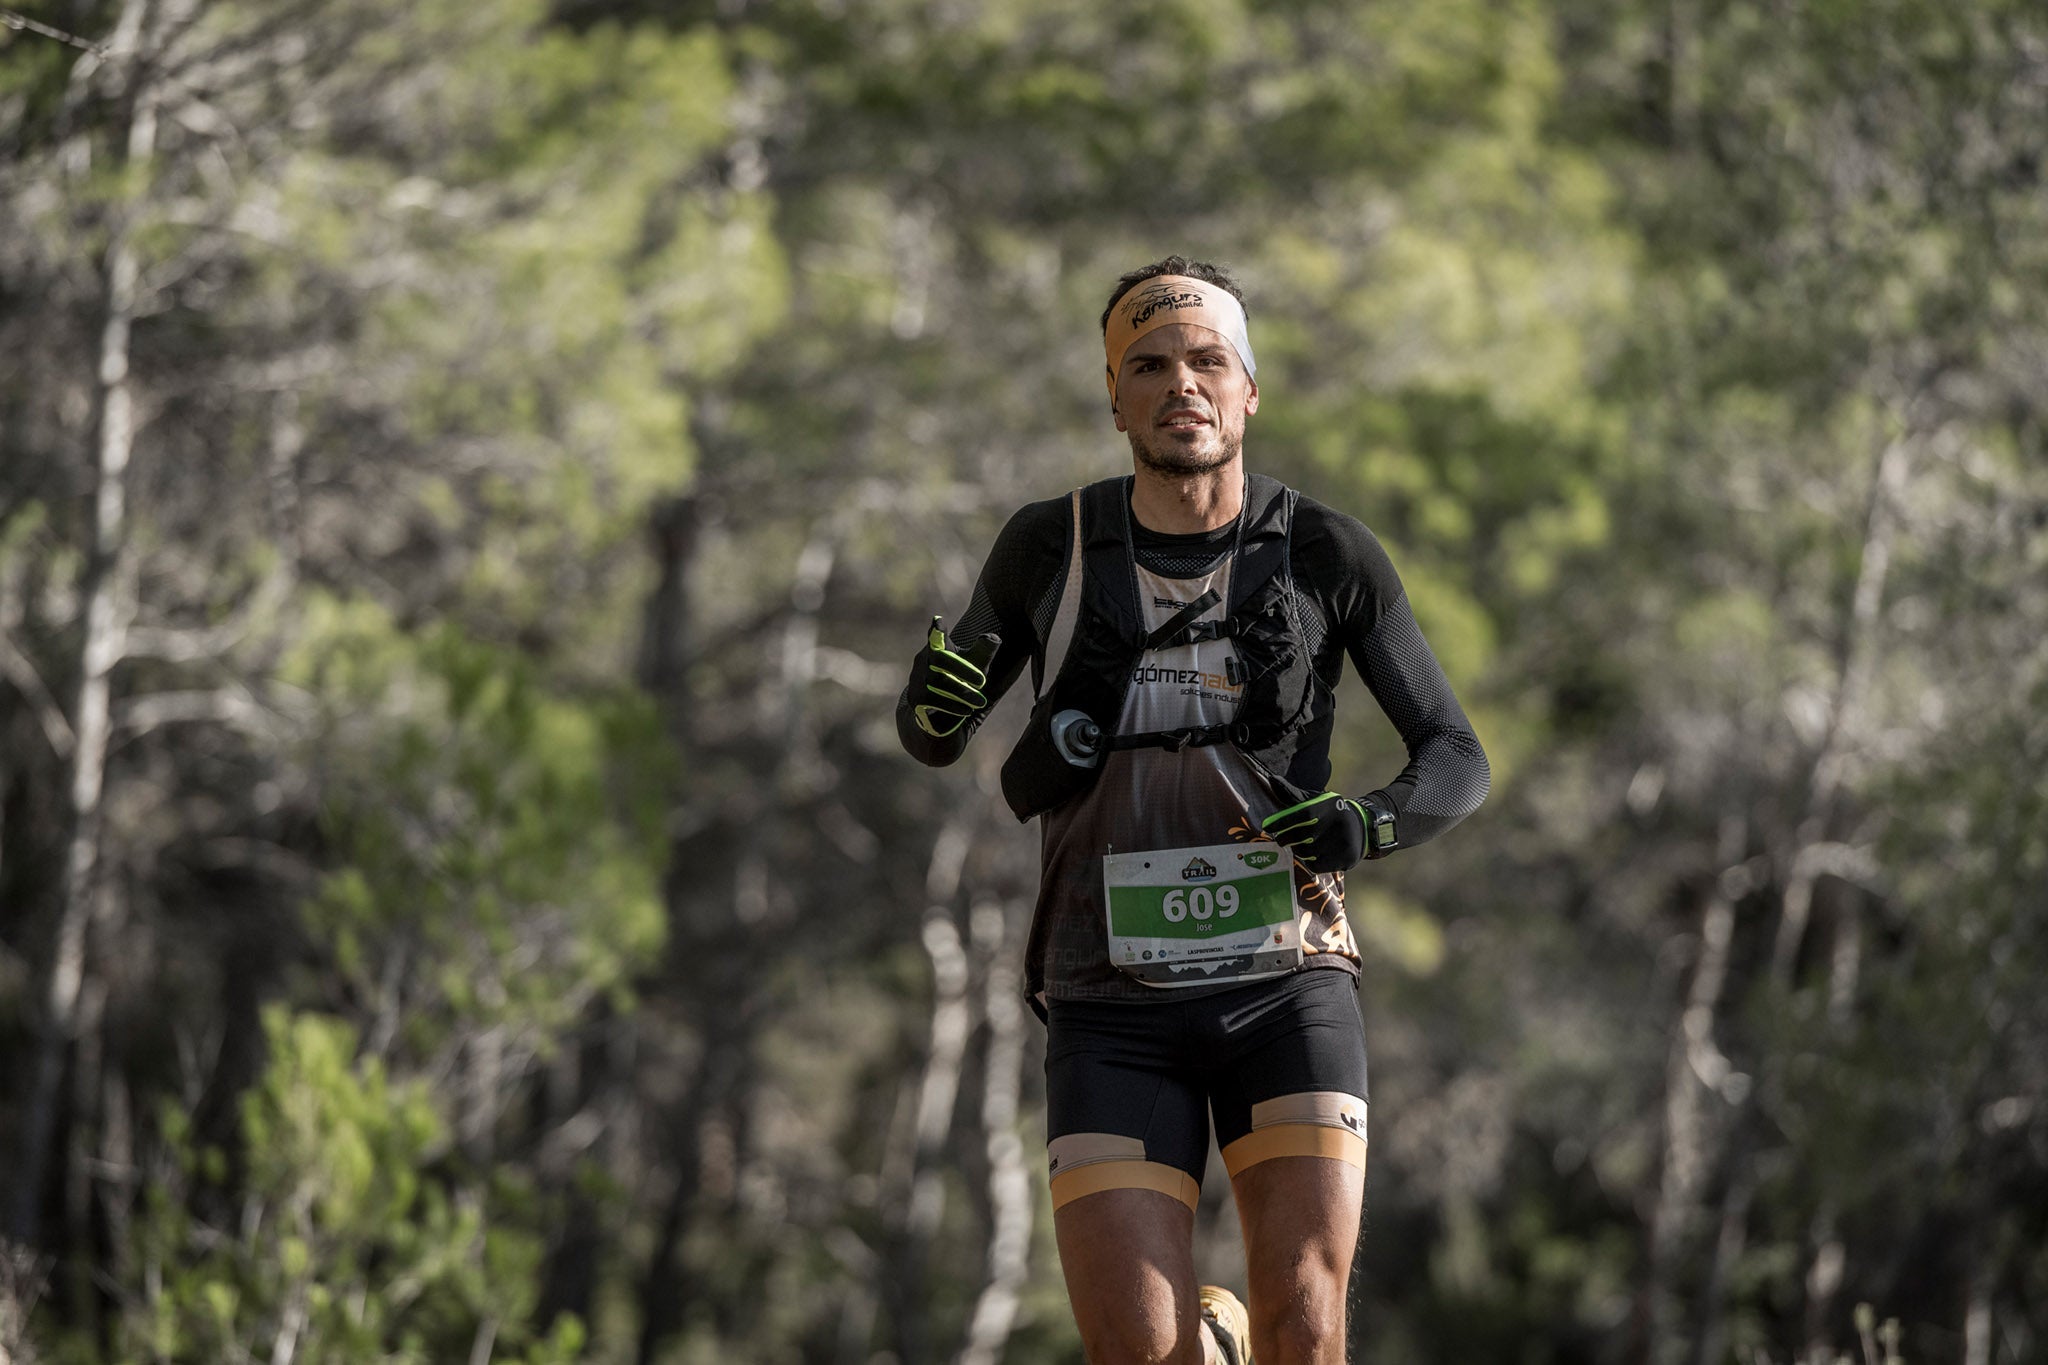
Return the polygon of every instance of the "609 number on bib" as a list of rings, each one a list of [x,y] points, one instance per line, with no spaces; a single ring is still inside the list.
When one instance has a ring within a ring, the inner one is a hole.
[[[1177,888],[1166,891],[1161,904],[1161,911],[1168,922],[1178,924],[1190,919],[1201,921],[1229,919],[1238,912],[1240,901],[1238,890],[1234,885],[1226,883],[1215,887],[1199,886],[1184,890]]]

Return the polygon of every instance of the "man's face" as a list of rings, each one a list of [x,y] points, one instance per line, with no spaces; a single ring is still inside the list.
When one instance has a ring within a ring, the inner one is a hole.
[[[1117,429],[1126,433],[1138,464],[1164,474],[1198,474],[1221,468],[1239,458],[1247,417],[1258,410],[1258,389],[1229,342],[1212,330],[1187,324],[1169,324],[1139,337],[1124,355],[1118,374],[1114,416]]]

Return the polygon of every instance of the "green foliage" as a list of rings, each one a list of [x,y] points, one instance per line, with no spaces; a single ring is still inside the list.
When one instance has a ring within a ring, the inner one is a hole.
[[[305,633],[281,675],[323,700],[332,718],[317,760],[332,782],[325,817],[336,865],[308,906],[309,929],[334,952],[331,968],[348,999],[376,1000],[394,961],[407,963],[407,1041],[426,1055],[447,1029],[504,1025],[550,1038],[601,996],[623,1005],[631,974],[647,965],[662,942],[660,814],[668,764],[651,705],[629,689],[582,698],[551,695],[541,669],[517,653],[467,639],[451,625],[409,637],[367,602],[309,601]]]
[[[242,1102],[241,1134],[248,1154],[227,1228],[209,1228],[176,1196],[181,1191],[219,1186],[225,1167],[218,1151],[193,1148],[189,1130],[174,1110],[165,1123],[178,1167],[176,1178],[152,1190],[135,1229],[147,1289],[122,1319],[121,1357],[190,1362],[246,1359],[274,1344],[285,1356],[322,1365],[363,1362],[417,1365],[463,1356],[478,1338],[497,1341],[497,1357],[533,1365],[577,1359],[582,1329],[567,1319],[539,1340],[526,1328],[542,1241],[537,1229],[495,1217],[497,1199],[447,1180],[450,1122],[424,1079],[394,1083],[380,1059],[362,1054],[353,1028],[338,1019],[271,1008],[263,1019],[270,1065]]]

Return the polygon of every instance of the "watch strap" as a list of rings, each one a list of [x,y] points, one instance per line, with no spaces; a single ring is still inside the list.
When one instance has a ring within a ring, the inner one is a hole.
[[[1376,791],[1356,800],[1365,824],[1365,858],[1369,860],[1385,856],[1400,847],[1398,835],[1397,814],[1392,804],[1382,792]]]

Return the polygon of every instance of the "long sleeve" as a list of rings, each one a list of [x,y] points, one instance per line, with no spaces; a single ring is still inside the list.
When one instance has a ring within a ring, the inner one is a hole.
[[[1401,848],[1414,847],[1444,833],[1478,808],[1490,789],[1490,768],[1482,747],[1441,666],[1423,636],[1395,568],[1375,536],[1358,521],[1303,498],[1296,528],[1298,572],[1305,570],[1347,656],[1406,746],[1409,761],[1399,774],[1376,789],[1395,810]]]
[[[1480,743],[1416,621],[1404,591],[1363,638],[1346,644],[1353,664],[1403,740],[1408,754],[1408,765],[1381,789],[1395,810],[1400,847],[1414,847],[1446,831],[1480,807],[1490,789],[1490,767]]]

